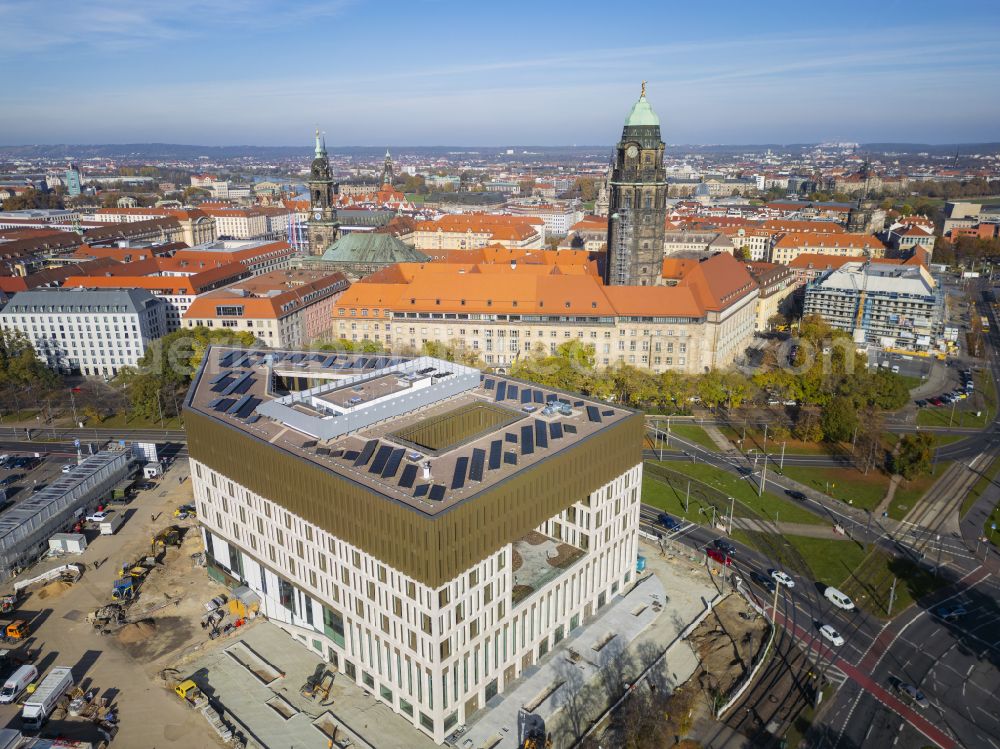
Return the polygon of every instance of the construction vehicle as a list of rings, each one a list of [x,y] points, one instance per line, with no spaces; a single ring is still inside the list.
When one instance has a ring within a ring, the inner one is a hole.
[[[3,638],[5,642],[15,643],[25,640],[30,634],[30,627],[27,621],[20,619],[16,619],[7,624],[4,630]]]
[[[19,598],[18,593],[16,593],[0,596],[0,613],[4,614],[9,613],[15,609]]]
[[[321,706],[325,705],[334,681],[334,673],[328,670],[324,669],[321,663],[312,675],[310,675],[300,689],[300,694],[304,697],[311,700],[318,700]]]
[[[165,550],[166,546],[175,546],[179,547],[181,544],[181,529],[177,526],[172,525],[166,528],[153,537],[151,543],[151,553],[154,557],[161,551]]]
[[[173,516],[179,519],[184,520],[190,518],[197,518],[197,512],[194,504],[185,504],[180,506],[174,511]]]
[[[38,730],[55,708],[60,700],[73,686],[73,677],[71,667],[55,667],[45,678],[34,692],[24,701],[22,709],[22,722],[30,730]]]
[[[87,620],[93,625],[94,629],[101,631],[103,633],[125,622],[126,608],[121,604],[117,603],[113,603],[101,607],[88,615]]]
[[[180,698],[195,709],[199,709],[203,707],[208,703],[208,699],[197,685],[192,679],[186,679],[175,686],[174,691]]]
[[[131,601],[135,596],[137,587],[134,579],[131,575],[127,575],[118,579],[114,583],[112,593],[113,599],[123,601]]]

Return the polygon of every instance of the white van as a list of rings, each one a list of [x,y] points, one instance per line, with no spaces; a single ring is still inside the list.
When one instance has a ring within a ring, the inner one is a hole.
[[[851,610],[855,609],[855,605],[848,595],[831,586],[827,586],[824,592],[824,596],[832,603],[839,608],[846,610]]]
[[[38,671],[36,667],[32,665],[23,665],[15,671],[0,689],[0,703],[7,704],[16,701],[28,686],[38,678]]]

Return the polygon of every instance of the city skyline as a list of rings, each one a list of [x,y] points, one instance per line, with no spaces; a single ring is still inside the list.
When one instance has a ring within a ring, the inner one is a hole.
[[[114,1],[47,14],[44,6],[0,2],[0,19],[9,31],[0,64],[17,66],[19,76],[8,81],[0,123],[0,144],[162,142],[207,145],[299,145],[318,123],[332,148],[396,143],[465,146],[611,144],[644,79],[648,81],[648,97],[663,119],[663,139],[669,143],[796,143],[828,141],[949,143],[999,141],[1000,102],[988,93],[1000,84],[1000,53],[993,44],[999,25],[984,2],[966,2],[951,17],[933,18],[913,4],[854,5],[831,17],[804,11],[799,4],[783,3],[764,14],[731,2],[714,5],[711,16],[699,8],[665,8],[645,2],[615,23],[601,23],[601,15],[616,13],[601,3],[579,3],[573,11],[515,3],[502,16],[444,1],[378,9],[354,2],[303,2],[290,11],[265,2],[175,3],[168,7],[142,8]],[[972,14],[980,18],[973,30],[963,20]]]

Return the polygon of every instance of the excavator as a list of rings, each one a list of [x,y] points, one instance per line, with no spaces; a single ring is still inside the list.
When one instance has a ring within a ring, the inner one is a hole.
[[[151,552],[154,557],[168,546],[181,546],[181,530],[178,526],[172,525],[166,528],[153,537],[151,541]]]

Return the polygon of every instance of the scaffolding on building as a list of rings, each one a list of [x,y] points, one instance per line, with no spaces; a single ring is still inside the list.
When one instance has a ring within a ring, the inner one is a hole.
[[[633,233],[632,224],[628,207],[621,207],[613,217],[615,221],[615,242],[613,266],[610,271],[609,276],[612,285],[625,285],[629,283],[629,264]]]

